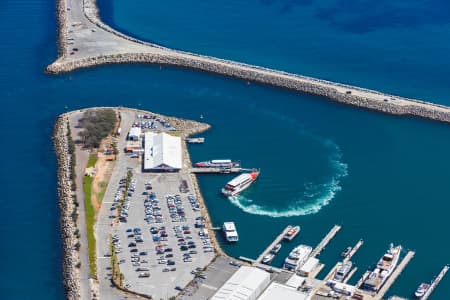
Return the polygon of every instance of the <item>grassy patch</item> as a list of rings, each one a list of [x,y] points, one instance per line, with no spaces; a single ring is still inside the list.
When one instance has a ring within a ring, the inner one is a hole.
[[[89,176],[84,176],[83,181],[84,199],[85,205],[86,219],[86,223],[88,243],[88,248],[90,271],[90,276],[97,279],[96,260],[96,243],[94,233],[95,211],[91,200],[92,186],[93,178]]]
[[[87,165],[87,168],[94,167],[97,161],[97,155],[95,154],[91,154],[89,157]]]
[[[100,205],[104,197],[108,183],[103,181],[98,184],[99,188],[99,192],[97,194],[97,201]]]

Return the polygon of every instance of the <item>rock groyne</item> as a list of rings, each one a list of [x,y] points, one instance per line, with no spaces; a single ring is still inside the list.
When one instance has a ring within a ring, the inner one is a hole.
[[[203,71],[276,87],[327,98],[337,102],[358,107],[395,115],[404,115],[418,117],[450,123],[450,107],[413,99],[395,96],[376,91],[289,73],[243,63],[176,50],[139,40],[119,32],[101,21],[95,0],[57,0],[58,28],[58,59],[46,68],[46,72],[53,74],[66,73],[80,68],[84,68],[107,64],[126,64],[139,63],[167,65]]]
[[[76,235],[77,226],[73,214],[76,209],[73,197],[71,174],[71,158],[69,150],[69,144],[68,137],[69,133],[68,126],[68,119],[65,115],[61,115],[56,121],[54,128],[53,142],[57,158],[58,169],[57,171],[60,218],[61,236],[63,253],[62,257],[63,267],[63,277],[66,294],[66,298],[71,300],[80,299],[80,275],[77,266],[80,262],[79,253],[76,245],[78,242]]]
[[[389,95],[349,86],[330,83],[325,81],[311,79],[306,77],[245,65],[226,63],[207,58],[194,56],[153,54],[145,53],[139,54],[133,53],[93,57],[70,62],[52,65],[48,72],[59,73],[69,72],[76,69],[106,64],[126,63],[143,63],[167,65],[194,69],[273,86],[331,99],[337,102],[358,107],[395,115],[407,115],[450,123],[450,108],[445,106],[426,102]]]

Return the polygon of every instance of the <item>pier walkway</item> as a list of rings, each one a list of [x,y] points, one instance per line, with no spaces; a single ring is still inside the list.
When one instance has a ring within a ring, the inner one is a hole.
[[[348,255],[344,258],[343,262],[349,261],[356,253],[363,244],[363,240],[361,238],[357,243],[352,249]]]
[[[342,227],[339,225],[334,225],[332,229],[330,231],[321,241],[312,252],[310,256],[310,257],[314,257],[318,256],[321,252],[331,240],[337,233]]]
[[[404,98],[358,87],[275,70],[253,65],[175,50],[139,40],[128,36],[117,31],[102,22],[99,18],[98,10],[94,0],[57,0],[58,28],[58,59],[46,68],[46,72],[54,74],[69,72],[77,69],[106,64],[144,63],[160,65],[169,65],[203,71],[263,84],[328,98],[335,101],[346,104],[396,115],[410,115],[450,123],[450,107],[413,99]]]
[[[259,264],[262,260],[265,255],[269,254],[269,253],[274,246],[281,242],[284,236],[292,227],[293,226],[287,226],[274,240],[259,256],[255,261],[255,263]]]
[[[424,296],[421,297],[420,300],[427,300],[434,290],[435,289],[446,274],[448,272],[449,266],[447,265],[443,267],[443,268],[438,275],[433,281],[428,289],[424,295]]]
[[[397,278],[402,272],[407,265],[413,257],[414,257],[415,253],[414,251],[409,251],[400,263],[386,281],[382,287],[378,292],[376,296],[378,297],[376,298],[382,299],[385,294],[389,289],[395,281]]]

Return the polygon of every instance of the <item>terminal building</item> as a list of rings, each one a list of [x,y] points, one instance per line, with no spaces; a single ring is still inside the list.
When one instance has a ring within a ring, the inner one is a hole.
[[[182,155],[181,138],[164,133],[144,132],[144,150],[143,171],[152,172],[176,172],[182,168]]]
[[[241,266],[224,284],[211,298],[211,300],[256,300],[261,293],[266,289],[270,282],[270,274],[267,272],[257,268],[251,267]]]

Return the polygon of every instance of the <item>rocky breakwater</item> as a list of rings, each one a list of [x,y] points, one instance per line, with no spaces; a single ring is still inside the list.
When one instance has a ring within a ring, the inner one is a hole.
[[[184,52],[158,49],[155,53],[130,53],[83,58],[79,60],[50,65],[48,71],[52,73],[65,73],[76,69],[99,65],[117,63],[142,63],[166,65],[188,68],[264,84],[327,98],[337,102],[358,107],[395,115],[407,115],[450,123],[450,108],[448,107],[427,102],[399,97],[359,88],[283,72],[210,57],[202,56]],[[354,92],[352,93],[342,92],[343,88]]]
[[[53,141],[55,150],[57,157],[58,168],[57,172],[60,215],[61,236],[63,249],[63,276],[67,299],[80,299],[80,275],[77,266],[80,262],[79,253],[76,245],[78,242],[76,235],[76,224],[72,214],[76,209],[73,199],[72,187],[73,183],[71,179],[71,156],[69,155],[68,130],[68,119],[65,115],[58,117],[55,123]]]

